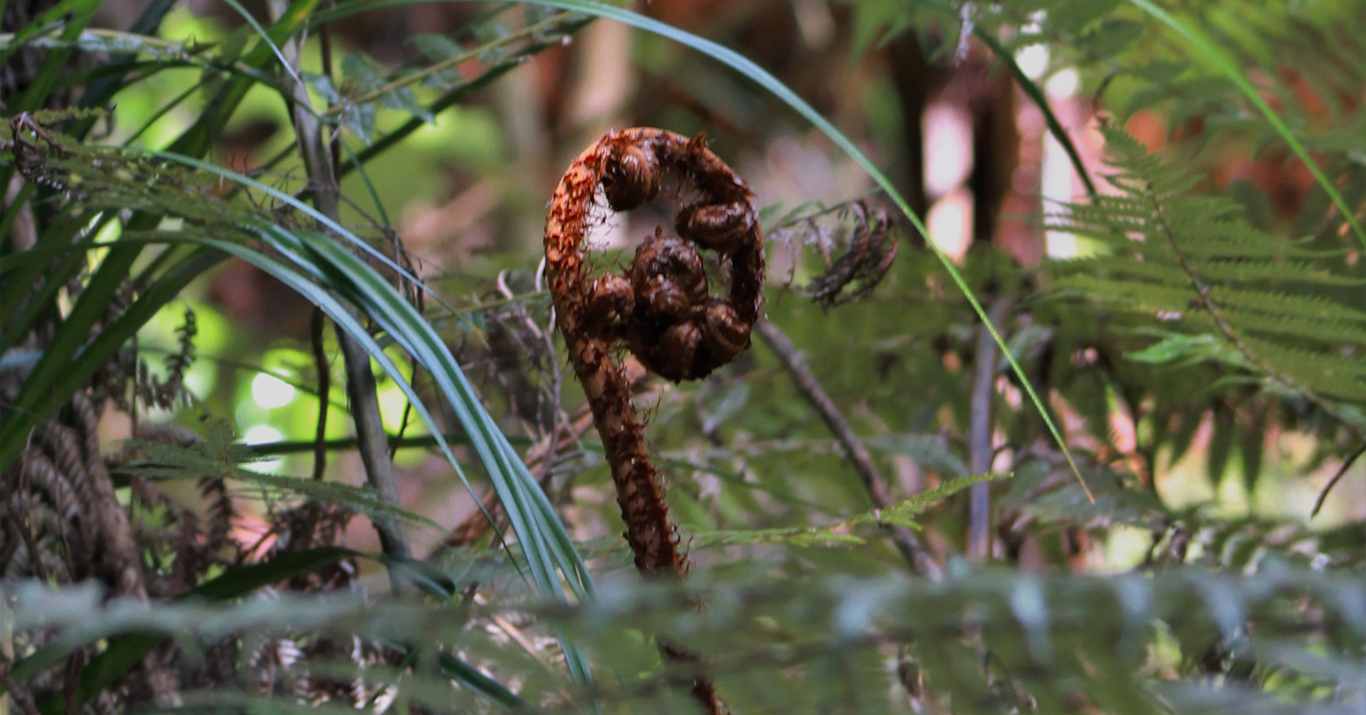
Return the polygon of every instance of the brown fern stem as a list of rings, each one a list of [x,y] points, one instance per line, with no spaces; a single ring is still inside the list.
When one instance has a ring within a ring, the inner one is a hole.
[[[608,133],[581,153],[566,171],[552,199],[545,235],[548,283],[571,362],[586,394],[605,449],[636,568],[649,577],[681,577],[688,567],[665,503],[662,475],[651,459],[642,422],[632,402],[629,381],[621,364],[613,358],[613,347],[622,343],[651,371],[676,382],[704,377],[746,349],[762,308],[763,256],[759,226],[746,183],[703,145],[703,141],[650,127]],[[664,177],[678,180],[680,194],[692,199],[674,213],[677,238],[665,236],[661,228],[639,248],[625,272],[590,279],[586,265],[586,234],[594,222],[599,193],[611,211],[626,211],[658,198]],[[722,713],[710,679],[701,671],[699,656],[662,641],[658,646],[666,659],[694,669],[692,692],[708,713]],[[699,250],[714,250],[728,269],[729,289],[724,298],[711,294]]]

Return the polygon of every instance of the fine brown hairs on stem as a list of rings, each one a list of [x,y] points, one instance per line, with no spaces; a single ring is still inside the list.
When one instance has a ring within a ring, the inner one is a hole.
[[[613,347],[624,344],[648,370],[675,382],[705,377],[749,347],[752,330],[761,313],[764,266],[763,243],[751,193],[745,182],[698,138],[692,139],[661,129],[635,128],[606,134],[577,157],[565,173],[551,201],[545,236],[548,283],[571,362],[586,394],[605,448],[636,568],[648,576],[683,575],[688,566],[663,498],[663,483],[647,449],[643,422],[632,403],[630,386],[620,362],[613,359]],[[688,201],[674,210],[674,237],[660,227],[640,246],[624,273],[589,277],[585,246],[600,192],[609,210],[622,213],[659,198],[665,178],[677,181]],[[729,284],[724,295],[712,293],[701,251],[717,253]],[[721,713],[710,679],[700,674],[692,682],[692,693],[710,713]],[[696,669],[699,658],[669,643],[659,644],[666,658]]]

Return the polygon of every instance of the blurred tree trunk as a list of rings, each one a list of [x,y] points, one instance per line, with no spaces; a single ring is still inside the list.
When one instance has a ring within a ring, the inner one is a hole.
[[[904,158],[897,176],[901,183],[901,192],[917,215],[924,217],[929,207],[925,184],[923,116],[939,81],[937,69],[928,64],[915,32],[904,32],[888,45],[888,59],[903,120],[903,132]]]
[[[968,105],[972,118],[973,166],[967,182],[973,196],[973,242],[991,243],[994,239],[1001,207],[1011,186],[1011,178],[1017,165],[1019,137],[1016,127],[1016,111],[1014,87],[1010,76],[1004,71],[992,71],[984,60],[982,66],[973,72],[973,81],[980,84],[974,88]]]

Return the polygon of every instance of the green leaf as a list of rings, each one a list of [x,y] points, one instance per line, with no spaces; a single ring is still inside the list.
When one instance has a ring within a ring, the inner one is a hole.
[[[464,54],[464,49],[456,42],[441,34],[429,33],[424,33],[411,37],[408,41],[414,45],[426,58],[434,62],[446,61]]]
[[[1204,333],[1196,334],[1173,333],[1167,335],[1160,341],[1139,350],[1126,353],[1126,357],[1137,362],[1159,364],[1188,361],[1214,360],[1230,364],[1246,366],[1246,360],[1239,352],[1218,336]]]
[[[304,81],[320,95],[329,105],[340,103],[343,97],[333,84],[331,78],[326,75],[304,71],[300,73]]]
[[[371,137],[375,129],[377,112],[375,105],[369,103],[357,105],[346,105],[342,111],[340,118],[341,124],[369,146],[371,142]]]
[[[353,92],[365,92],[376,89],[384,84],[386,78],[365,57],[356,53],[349,53],[342,59],[341,68],[345,86]]]
[[[388,108],[404,110],[427,123],[435,123],[435,117],[427,108],[418,101],[416,95],[410,87],[400,87],[384,94],[382,98],[383,105]]]

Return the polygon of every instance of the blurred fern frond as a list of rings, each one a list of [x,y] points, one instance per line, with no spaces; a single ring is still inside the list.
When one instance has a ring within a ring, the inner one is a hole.
[[[152,611],[133,601],[102,602],[95,589],[54,590],[34,583],[5,585],[13,607],[7,623],[20,640],[38,628],[59,634],[71,645],[133,633],[175,635],[182,645],[211,644],[246,632],[259,642],[311,633],[313,638],[410,643],[428,654],[445,649],[477,668],[520,674],[511,689],[523,706],[547,713],[576,712],[591,695],[610,705],[684,713],[691,707],[659,686],[685,673],[673,672],[626,632],[658,632],[706,652],[738,713],[901,712],[914,700],[903,679],[911,667],[953,712],[1061,712],[1073,707],[1097,708],[1109,713],[1216,713],[1239,707],[1274,713],[1280,698],[1293,691],[1301,711],[1348,713],[1366,699],[1366,585],[1359,578],[1269,563],[1253,576],[1238,577],[1197,567],[1175,567],[1150,576],[1021,576],[1000,572],[965,573],[942,585],[900,577],[829,573],[793,583],[755,579],[712,581],[699,577],[683,591],[676,584],[623,582],[583,606],[521,604],[449,609],[411,599],[365,603],[353,597],[255,599],[239,604],[171,603]],[[404,672],[336,657],[296,660],[277,671],[283,683],[323,672],[341,683],[364,679],[370,691],[448,709],[453,702],[477,703],[434,669],[417,667]],[[616,668],[621,680],[587,693],[570,684],[560,670],[527,663],[554,656],[541,649],[550,626],[583,642],[598,661]],[[260,696],[260,685],[244,680],[211,693],[185,693],[185,698]],[[708,603],[705,620],[680,604]],[[518,641],[530,649],[510,647],[506,637],[514,622]]]

